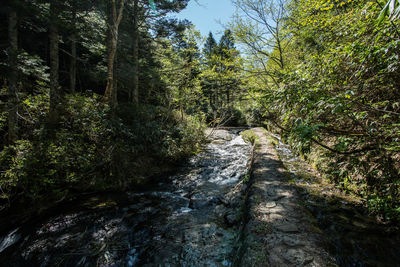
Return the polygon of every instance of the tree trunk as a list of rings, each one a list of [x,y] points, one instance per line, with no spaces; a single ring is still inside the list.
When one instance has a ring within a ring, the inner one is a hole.
[[[107,65],[107,83],[106,90],[104,96],[105,100],[109,101],[109,102],[113,107],[116,103],[114,101],[113,95],[115,94],[114,89],[114,63],[117,45],[117,39],[116,39],[114,34],[111,33],[109,44],[110,46],[108,50]]]
[[[118,71],[117,71],[119,68],[118,53],[115,54],[114,62],[114,66],[113,71],[114,71],[113,75],[114,79],[113,89],[112,98],[113,103],[118,103],[118,94],[117,96],[118,90]]]
[[[71,45],[70,69],[70,93],[75,93],[76,89],[76,68],[77,60],[76,41],[77,41],[76,34],[76,3],[77,2],[73,1],[72,6],[72,22],[71,20],[73,31],[70,37]]]
[[[115,56],[117,48],[118,38],[118,28],[120,23],[122,19],[124,6],[126,0],[121,0],[119,9],[117,15],[117,10],[115,0],[111,0],[112,4],[111,5],[111,13],[112,13],[111,17],[112,25],[109,24],[110,19],[107,23],[110,31],[111,38],[110,38],[107,61],[107,83],[105,92],[104,96],[104,100],[109,102],[110,106],[114,107],[117,103],[117,97],[116,99],[117,93],[114,89],[114,66]]]
[[[58,21],[58,13],[54,1],[50,1],[50,16],[51,18],[49,28],[50,54],[49,52],[50,60],[50,100],[49,123],[52,124],[57,124],[59,115],[58,112],[58,108],[60,103],[61,95],[59,85],[59,44]]]
[[[18,70],[17,66],[18,44],[18,33],[17,22],[18,20],[16,11],[11,10],[9,14],[9,26],[8,30],[9,38],[9,67],[8,92],[8,139],[10,144],[16,141],[18,137],[18,120],[17,115],[18,109],[17,82]]]
[[[133,14],[134,18],[133,25],[133,70],[132,93],[131,100],[134,104],[138,104],[139,102],[139,59],[138,54],[139,56],[138,47],[139,39],[138,18],[138,0],[134,0],[134,7]]]

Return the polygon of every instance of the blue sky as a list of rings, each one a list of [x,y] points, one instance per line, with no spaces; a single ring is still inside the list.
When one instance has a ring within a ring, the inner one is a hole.
[[[201,33],[204,37],[208,36],[209,31],[212,31],[216,39],[218,40],[222,34],[224,30],[223,26],[219,22],[223,24],[228,22],[233,14],[235,9],[231,3],[231,0],[199,0],[197,1],[191,0],[186,8],[176,15],[177,18],[182,19],[187,19],[192,22]]]

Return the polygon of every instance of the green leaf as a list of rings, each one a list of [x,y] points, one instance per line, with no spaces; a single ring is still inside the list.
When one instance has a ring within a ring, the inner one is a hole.
[[[384,7],[381,12],[379,16],[377,21],[379,26],[382,22],[388,14],[389,13],[389,9],[391,2],[393,2],[396,0],[389,0]]]
[[[386,16],[389,16],[391,20],[392,19],[398,18],[400,14],[400,7],[399,5],[396,9],[396,4],[400,4],[400,0],[388,0],[384,7],[383,8],[377,20],[378,24],[378,25],[382,23]]]

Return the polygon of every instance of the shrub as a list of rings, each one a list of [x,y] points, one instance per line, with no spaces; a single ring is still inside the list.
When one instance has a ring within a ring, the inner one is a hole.
[[[37,121],[25,127],[28,131],[24,133],[24,140],[18,140],[13,146],[5,146],[0,153],[0,165],[3,170],[0,175],[0,199],[13,201],[14,196],[21,195],[26,199],[34,200],[49,196],[57,196],[61,193],[74,191],[120,189],[147,181],[145,178],[163,170],[160,166],[171,164],[197,152],[203,140],[204,125],[201,118],[186,115],[182,118],[164,107],[148,105],[142,105],[136,106],[129,104],[120,105],[115,111],[111,111],[108,106],[101,103],[99,96],[89,97],[79,95],[67,95],[65,100],[57,129],[47,129],[44,124]],[[40,114],[46,114],[48,106],[40,104],[42,99],[28,96],[29,101],[23,102],[28,110]]]

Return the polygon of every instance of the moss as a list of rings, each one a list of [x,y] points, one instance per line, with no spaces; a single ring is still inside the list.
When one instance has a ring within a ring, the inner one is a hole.
[[[240,134],[245,141],[250,143],[253,144],[257,143],[259,142],[259,138],[254,131],[250,129],[251,130],[242,131]]]

